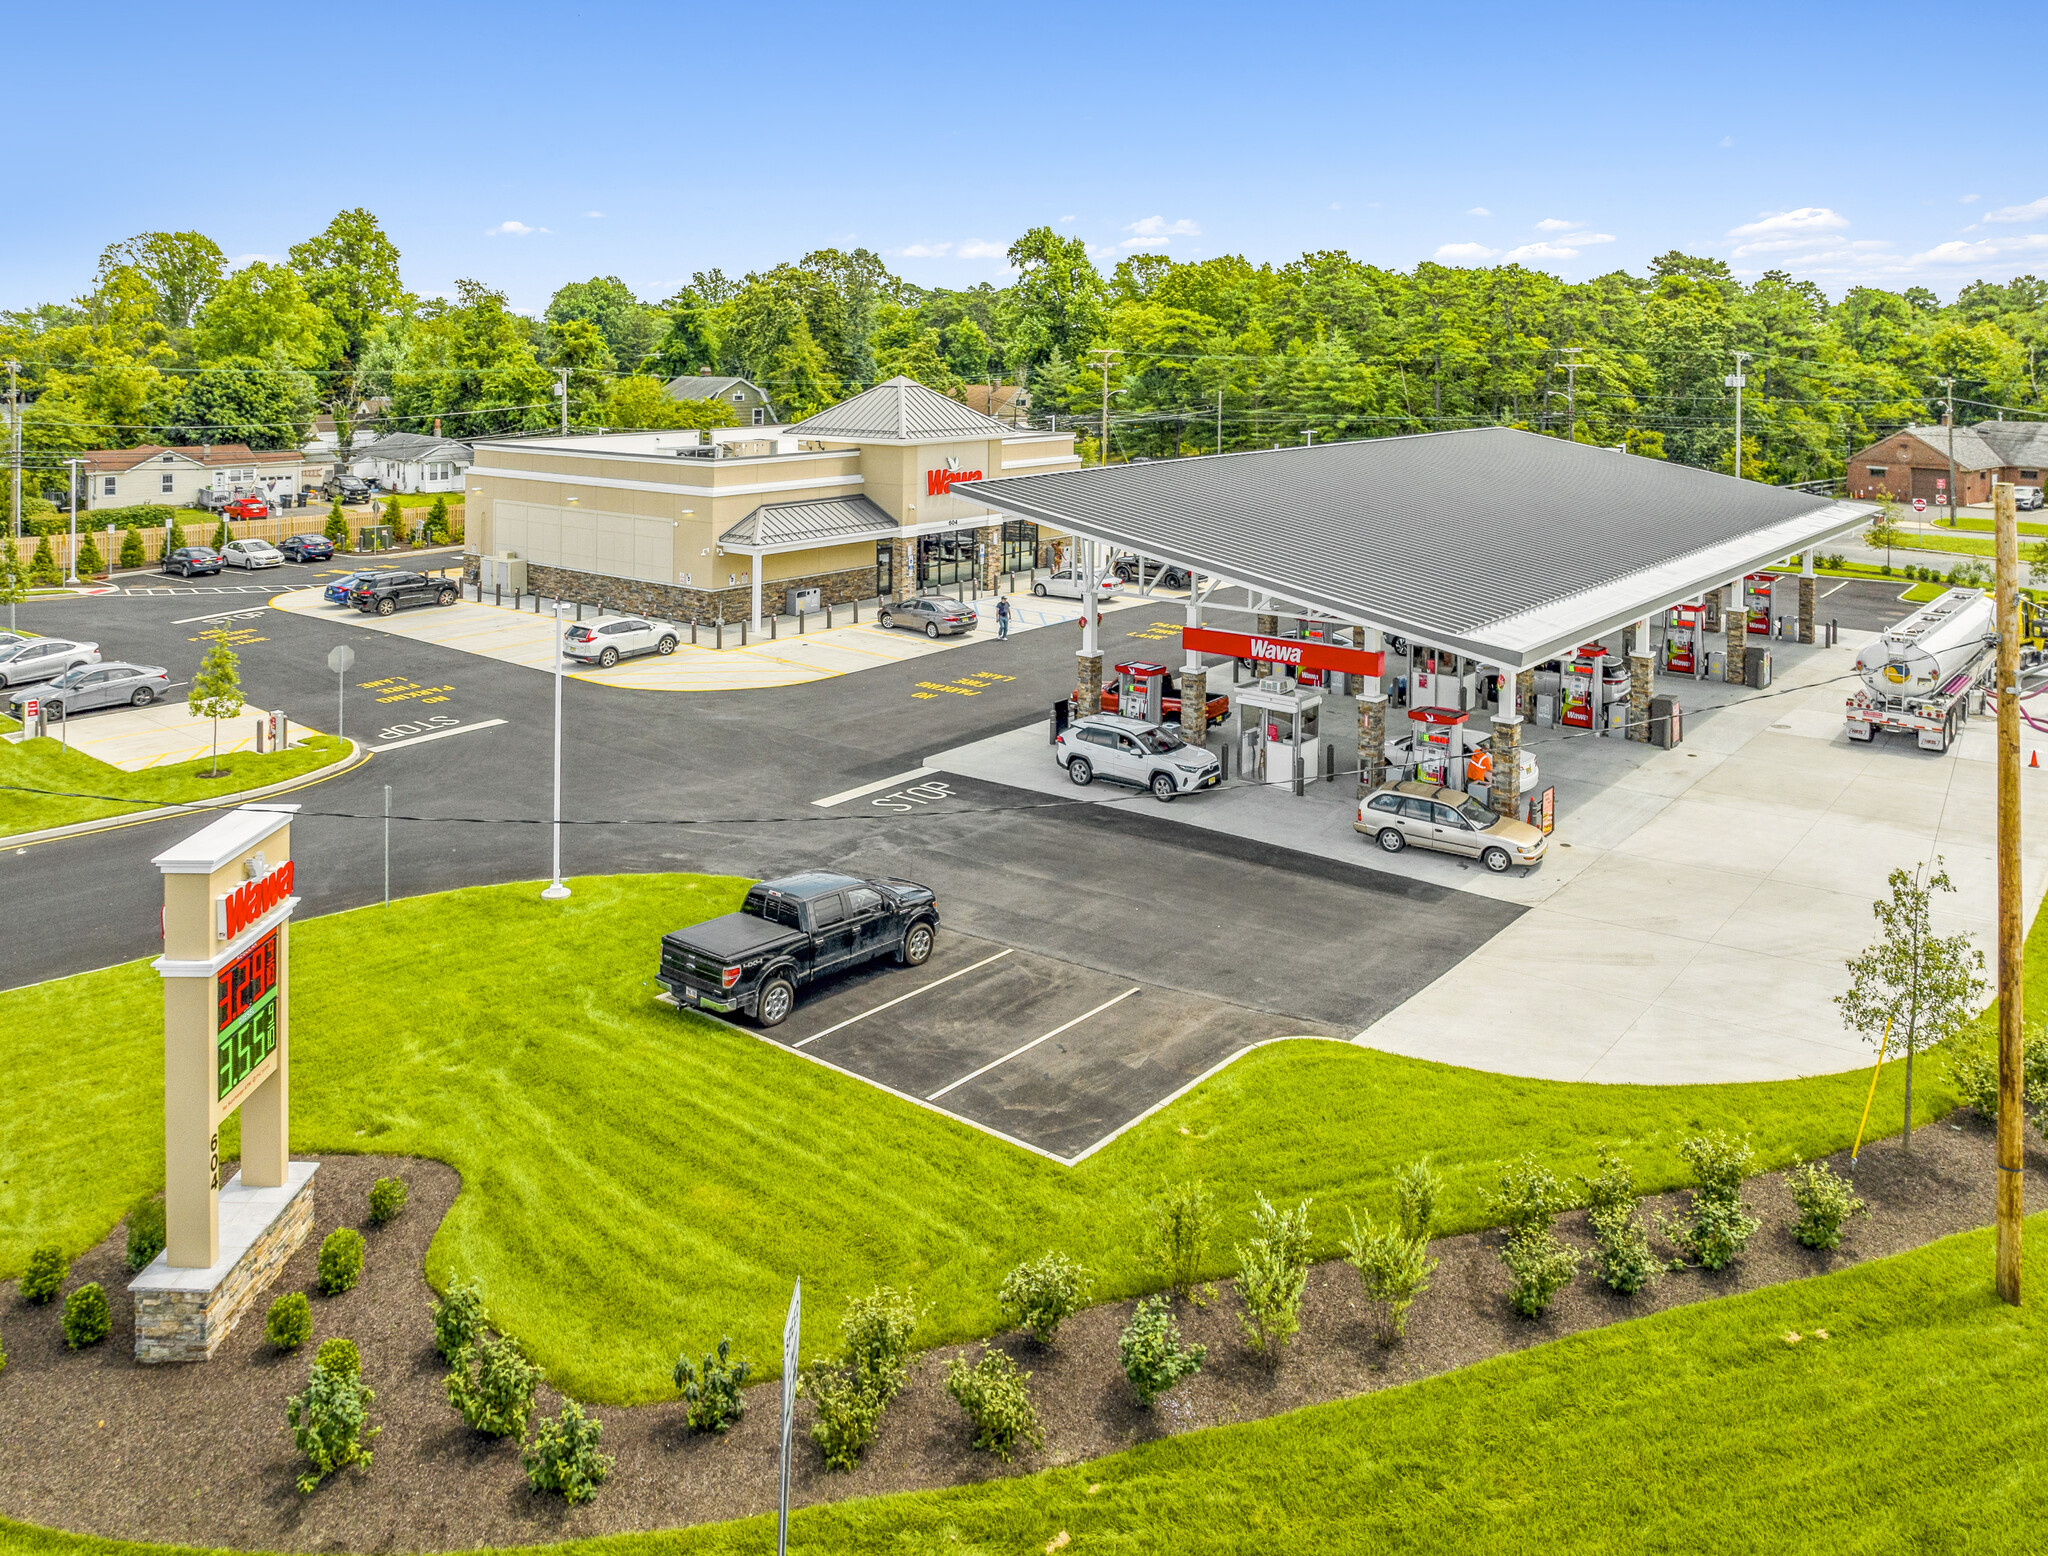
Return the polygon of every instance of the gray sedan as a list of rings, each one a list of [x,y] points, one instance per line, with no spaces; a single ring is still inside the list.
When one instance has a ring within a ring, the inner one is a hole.
[[[882,608],[877,619],[883,628],[904,627],[923,631],[929,638],[974,631],[978,624],[978,613],[972,605],[939,596],[927,596],[893,603]]]
[[[168,692],[169,685],[167,669],[123,663],[81,665],[43,686],[18,690],[9,699],[9,715],[20,720],[27,700],[38,697],[51,718],[63,718],[82,711],[116,705],[146,707]]]
[[[76,666],[99,663],[100,656],[97,644],[65,638],[34,637],[0,644],[0,689],[60,676]]]

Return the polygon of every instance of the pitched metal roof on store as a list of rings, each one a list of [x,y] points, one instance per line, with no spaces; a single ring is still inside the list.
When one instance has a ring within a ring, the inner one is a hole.
[[[884,444],[916,444],[956,439],[987,439],[1013,436],[1016,430],[910,378],[898,375],[785,429],[782,436]]]
[[[899,528],[889,514],[866,496],[856,495],[760,505],[719,537],[719,544],[737,549],[795,549],[893,535]]]
[[[1876,509],[1513,429],[1494,427],[1046,473],[956,484],[952,490],[1013,516],[1168,561],[1346,620],[1365,623],[1517,670],[1857,526]]]

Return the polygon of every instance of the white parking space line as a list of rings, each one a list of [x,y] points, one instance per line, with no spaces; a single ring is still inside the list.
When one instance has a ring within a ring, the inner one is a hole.
[[[1050,1039],[1059,1035],[1141,991],[1139,987],[1133,987],[1100,1005],[964,1076],[945,1087],[927,1096],[926,1101],[935,1101],[968,1082],[1002,1065]]]
[[[920,767],[891,777],[876,781],[811,802],[817,808],[828,808],[905,783],[931,775],[936,770],[926,767]]]
[[[792,1045],[793,1049],[799,1050],[820,1039],[919,995],[1012,954],[1011,949],[1007,948],[998,953],[853,1017],[838,1023]]]
[[[507,723],[505,719],[490,719],[367,747],[370,752],[379,753],[487,729]]]

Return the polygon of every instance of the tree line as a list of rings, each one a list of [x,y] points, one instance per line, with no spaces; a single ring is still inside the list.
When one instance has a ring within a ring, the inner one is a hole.
[[[1775,269],[1745,284],[1721,260],[1668,251],[1639,276],[1620,270],[1576,284],[1523,266],[1381,268],[1329,250],[1273,266],[1230,256],[1188,263],[1145,252],[1100,269],[1081,239],[1034,227],[1009,247],[1010,282],[951,291],[914,286],[867,249],[826,249],[737,279],[706,269],[668,298],[649,302],[611,275],[564,284],[536,318],[481,281],[460,280],[453,296],[417,296],[404,287],[398,249],[368,210],[349,209],[275,263],[230,267],[220,247],[200,232],[146,233],[108,247],[82,297],[0,314],[0,355],[20,362],[29,484],[61,489],[63,457],[88,448],[205,441],[299,447],[319,416],[332,417],[345,454],[360,426],[474,437],[557,426],[564,383],[571,426],[631,429],[715,425],[732,419],[718,402],[670,398],[665,381],[706,371],[749,378],[792,420],[898,373],[962,397],[970,384],[1023,390],[1014,414],[1083,431],[1085,451],[1099,458],[1105,394],[1112,460],[1502,423],[1725,471],[1735,463],[1731,370],[1747,352],[1742,473],[1776,483],[1840,476],[1849,453],[1905,423],[1937,420],[1952,393],[1959,421],[2044,414],[2038,364],[2048,340],[2048,281],[1973,282],[1946,306],[1927,288],[1852,287],[1836,302],[1814,283]]]

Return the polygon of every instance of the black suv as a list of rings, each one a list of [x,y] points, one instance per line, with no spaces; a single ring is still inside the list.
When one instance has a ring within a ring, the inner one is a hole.
[[[319,488],[321,495],[330,498],[338,498],[345,504],[349,504],[373,501],[376,495],[375,488],[371,483],[353,475],[338,473],[329,476]]]
[[[739,911],[663,936],[657,983],[672,993],[678,1010],[742,1011],[764,1027],[778,1026],[794,1010],[797,989],[823,976],[845,972],[887,955],[900,964],[921,965],[931,956],[939,920],[933,891],[901,879],[863,880],[829,872],[810,872],[754,885]]]
[[[403,607],[433,604],[450,607],[457,599],[457,587],[451,580],[414,572],[393,571],[366,574],[350,592],[349,603],[362,612],[388,616]]]

